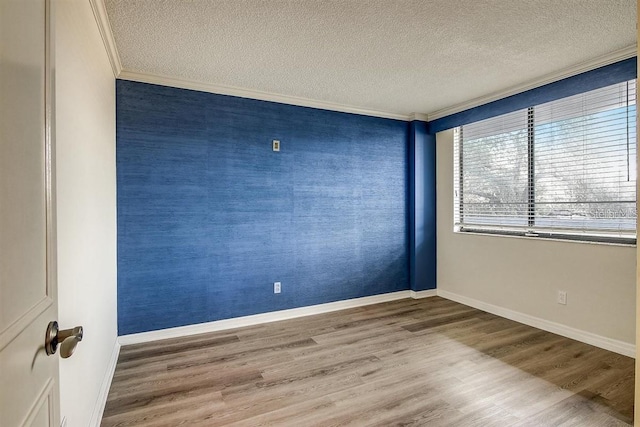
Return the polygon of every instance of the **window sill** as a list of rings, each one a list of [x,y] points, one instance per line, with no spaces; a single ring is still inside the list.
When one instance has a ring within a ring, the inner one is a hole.
[[[463,231],[457,230],[453,230],[454,234],[496,237],[503,238],[513,238],[526,240],[549,241],[553,242],[570,243],[597,245],[614,246],[634,248],[637,247],[636,241],[622,242],[624,241],[599,241],[576,238],[567,238],[551,236],[536,236],[517,233],[508,233],[472,230],[467,230]]]

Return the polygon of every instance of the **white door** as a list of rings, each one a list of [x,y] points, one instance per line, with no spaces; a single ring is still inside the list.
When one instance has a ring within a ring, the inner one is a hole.
[[[59,426],[58,355],[47,356],[44,349],[45,334],[48,323],[57,318],[55,239],[53,213],[52,151],[51,82],[52,73],[49,66],[50,44],[52,32],[48,0],[0,0],[0,427],[35,426]]]

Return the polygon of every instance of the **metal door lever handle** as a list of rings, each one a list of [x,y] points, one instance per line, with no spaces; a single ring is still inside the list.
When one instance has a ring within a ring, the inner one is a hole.
[[[71,329],[59,330],[58,324],[55,320],[48,324],[45,340],[45,350],[48,356],[56,353],[58,345],[60,344],[60,354],[62,358],[68,358],[74,353],[77,343],[83,339],[83,329],[81,325]]]

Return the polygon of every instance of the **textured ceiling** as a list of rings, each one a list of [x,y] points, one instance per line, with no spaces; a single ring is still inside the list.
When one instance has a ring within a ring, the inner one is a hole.
[[[236,87],[399,114],[430,113],[505,90],[636,44],[636,0],[205,0],[104,0],[123,70]]]

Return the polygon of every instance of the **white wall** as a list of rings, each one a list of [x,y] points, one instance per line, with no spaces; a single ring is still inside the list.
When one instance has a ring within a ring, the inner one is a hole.
[[[635,343],[636,248],[632,247],[573,242],[550,241],[539,239],[463,234],[453,232],[453,131],[447,131],[437,134],[437,268],[438,290],[448,292],[604,337],[630,344]],[[556,303],[558,289],[568,291],[568,304],[564,306]]]
[[[117,337],[116,308],[116,189],[115,166],[115,80],[89,1],[55,1],[56,27],[56,139],[59,312],[59,324],[64,328],[83,325],[85,336],[71,358],[60,361],[61,415],[66,418],[68,427],[89,427],[96,406],[100,410],[105,377],[109,372]]]

